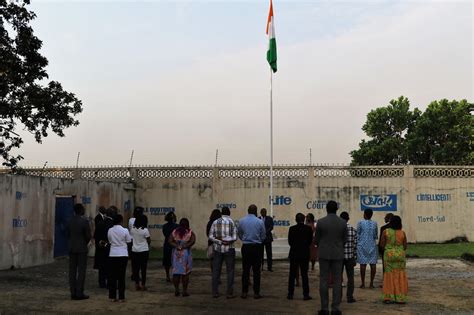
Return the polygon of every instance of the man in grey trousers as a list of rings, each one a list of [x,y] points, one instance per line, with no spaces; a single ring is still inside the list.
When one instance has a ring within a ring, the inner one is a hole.
[[[213,249],[214,255],[212,259],[212,293],[214,298],[219,298],[219,293],[218,288],[223,260],[226,264],[227,282],[226,299],[235,298],[233,291],[235,263],[235,250],[234,243],[237,239],[237,229],[234,222],[230,216],[230,209],[227,207],[223,207],[221,211],[222,217],[214,221],[210,229],[208,237],[213,244]]]
[[[87,219],[83,218],[85,211],[83,204],[74,204],[74,215],[69,224],[69,280],[71,296],[71,300],[84,300],[89,298],[89,296],[84,294],[84,286],[87,263],[88,245],[91,238],[91,231],[89,223]]]
[[[321,315],[329,314],[329,303],[328,280],[330,272],[333,276],[334,281],[333,292],[333,296],[330,314],[335,315],[342,314],[339,308],[341,302],[342,286],[341,278],[344,255],[344,246],[347,236],[347,223],[336,215],[338,207],[337,203],[331,200],[326,204],[327,216],[321,219],[317,222],[315,234],[315,241],[318,249],[320,272],[320,288],[321,310],[317,313]]]

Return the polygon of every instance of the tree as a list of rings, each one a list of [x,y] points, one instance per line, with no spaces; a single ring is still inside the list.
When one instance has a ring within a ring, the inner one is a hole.
[[[39,144],[50,130],[60,136],[64,136],[63,130],[71,126],[76,126],[80,123],[73,117],[82,112],[82,102],[72,93],[64,91],[60,83],[55,81],[47,82],[48,75],[45,69],[49,61],[39,53],[43,42],[34,35],[33,30],[29,24],[36,17],[35,13],[26,9],[31,0],[15,1],[0,0],[0,155],[4,166],[15,168],[22,157],[21,155],[13,155],[12,150],[20,148],[23,141],[17,131],[20,127],[33,134]]]
[[[416,128],[411,132],[407,138],[407,148],[410,153],[410,161],[414,164],[473,164],[474,160],[474,118],[471,114],[474,109],[474,104],[469,104],[466,100],[458,101],[441,100],[430,103],[425,111],[419,118],[416,123]]]
[[[474,105],[469,103],[465,100],[459,101],[449,101],[445,99],[432,102],[423,113],[417,108],[410,112],[410,103],[406,97],[402,96],[396,100],[392,100],[388,106],[375,109],[368,113],[367,120],[361,129],[372,139],[360,141],[358,149],[350,152],[353,165],[389,165],[412,164],[472,164],[474,160],[474,121],[471,113],[474,109]]]

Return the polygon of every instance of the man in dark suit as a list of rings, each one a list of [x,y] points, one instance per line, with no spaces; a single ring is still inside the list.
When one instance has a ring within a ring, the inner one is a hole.
[[[262,269],[263,271],[264,261],[264,251],[266,251],[267,259],[267,270],[271,272],[273,271],[272,268],[272,245],[273,239],[272,232],[274,224],[273,220],[271,217],[267,216],[267,210],[264,208],[262,208],[260,213],[261,215],[260,219],[264,222],[266,235],[265,241],[263,242],[262,251]]]
[[[347,236],[347,223],[336,215],[338,207],[337,203],[331,200],[326,204],[327,216],[319,220],[316,225],[315,240],[318,249],[320,272],[320,287],[321,309],[317,314],[329,314],[329,305],[328,278],[330,272],[333,276],[334,281],[333,292],[333,297],[331,307],[331,314],[342,314],[339,308],[342,292],[342,283],[341,278],[344,255],[344,246]]]
[[[88,244],[91,239],[91,231],[89,223],[87,219],[83,218],[85,211],[83,204],[74,204],[74,210],[75,214],[69,224],[69,280],[71,296],[71,299],[76,300],[82,300],[87,299],[90,297],[84,294],[84,286],[87,263]]]
[[[310,248],[313,238],[313,233],[312,228],[304,223],[305,219],[305,215],[299,212],[296,216],[296,225],[290,227],[288,235],[288,242],[290,246],[289,256],[290,262],[290,268],[287,299],[293,299],[295,283],[298,267],[300,270],[302,279],[304,300],[308,300],[312,299],[309,295],[308,273],[310,254]]]
[[[95,218],[95,227],[94,234],[95,246],[94,269],[98,269],[98,280],[100,288],[107,288],[107,260],[109,255],[110,247],[108,244],[108,238],[107,233],[109,229],[113,226],[113,220],[106,215],[106,208],[101,206],[98,210],[99,212]]]

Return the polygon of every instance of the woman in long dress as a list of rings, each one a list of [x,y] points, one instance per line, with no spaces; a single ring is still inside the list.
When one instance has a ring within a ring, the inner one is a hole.
[[[181,281],[182,283],[183,290],[182,295],[184,297],[189,296],[188,290],[189,276],[192,270],[192,257],[191,248],[195,242],[195,234],[190,228],[188,219],[182,218],[180,221],[179,225],[172,233],[169,239],[170,246],[173,246],[172,257],[172,265],[173,283],[175,287],[175,296],[180,296],[179,285]]]
[[[385,229],[382,235],[380,244],[384,251],[384,268],[383,295],[384,303],[406,303],[408,291],[408,284],[406,272],[406,257],[407,239],[405,233],[402,229],[402,222],[400,216],[394,216],[390,221],[390,228]]]
[[[361,284],[360,288],[365,288],[365,273],[367,264],[370,264],[370,288],[374,288],[373,282],[376,274],[376,266],[378,255],[377,241],[378,237],[378,228],[376,222],[371,220],[373,213],[372,209],[364,209],[364,219],[358,222],[357,229],[357,263],[360,263]]]
[[[311,245],[310,246],[310,252],[311,270],[314,270],[315,264],[318,259],[318,256],[317,247],[315,243],[315,233],[316,227],[315,218],[313,214],[312,213],[308,213],[306,217],[306,225],[310,226],[313,232],[313,241]]]

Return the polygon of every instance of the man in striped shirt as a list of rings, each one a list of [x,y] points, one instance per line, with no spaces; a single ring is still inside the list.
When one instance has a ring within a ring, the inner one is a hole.
[[[237,239],[237,228],[230,216],[230,209],[226,207],[221,208],[222,217],[214,221],[209,232],[209,239],[213,244],[214,255],[212,263],[213,267],[212,274],[212,293],[214,298],[219,298],[219,293],[218,288],[223,260],[226,264],[227,280],[227,298],[234,298],[233,290],[235,263],[235,250],[234,243]]]
[[[357,242],[357,234],[355,229],[348,223],[349,219],[349,214],[345,211],[340,214],[340,217],[347,222],[347,239],[344,245],[344,252],[343,269],[346,268],[347,282],[347,288],[346,295],[348,303],[353,303],[357,301],[353,298],[354,286],[354,268],[356,264]]]

